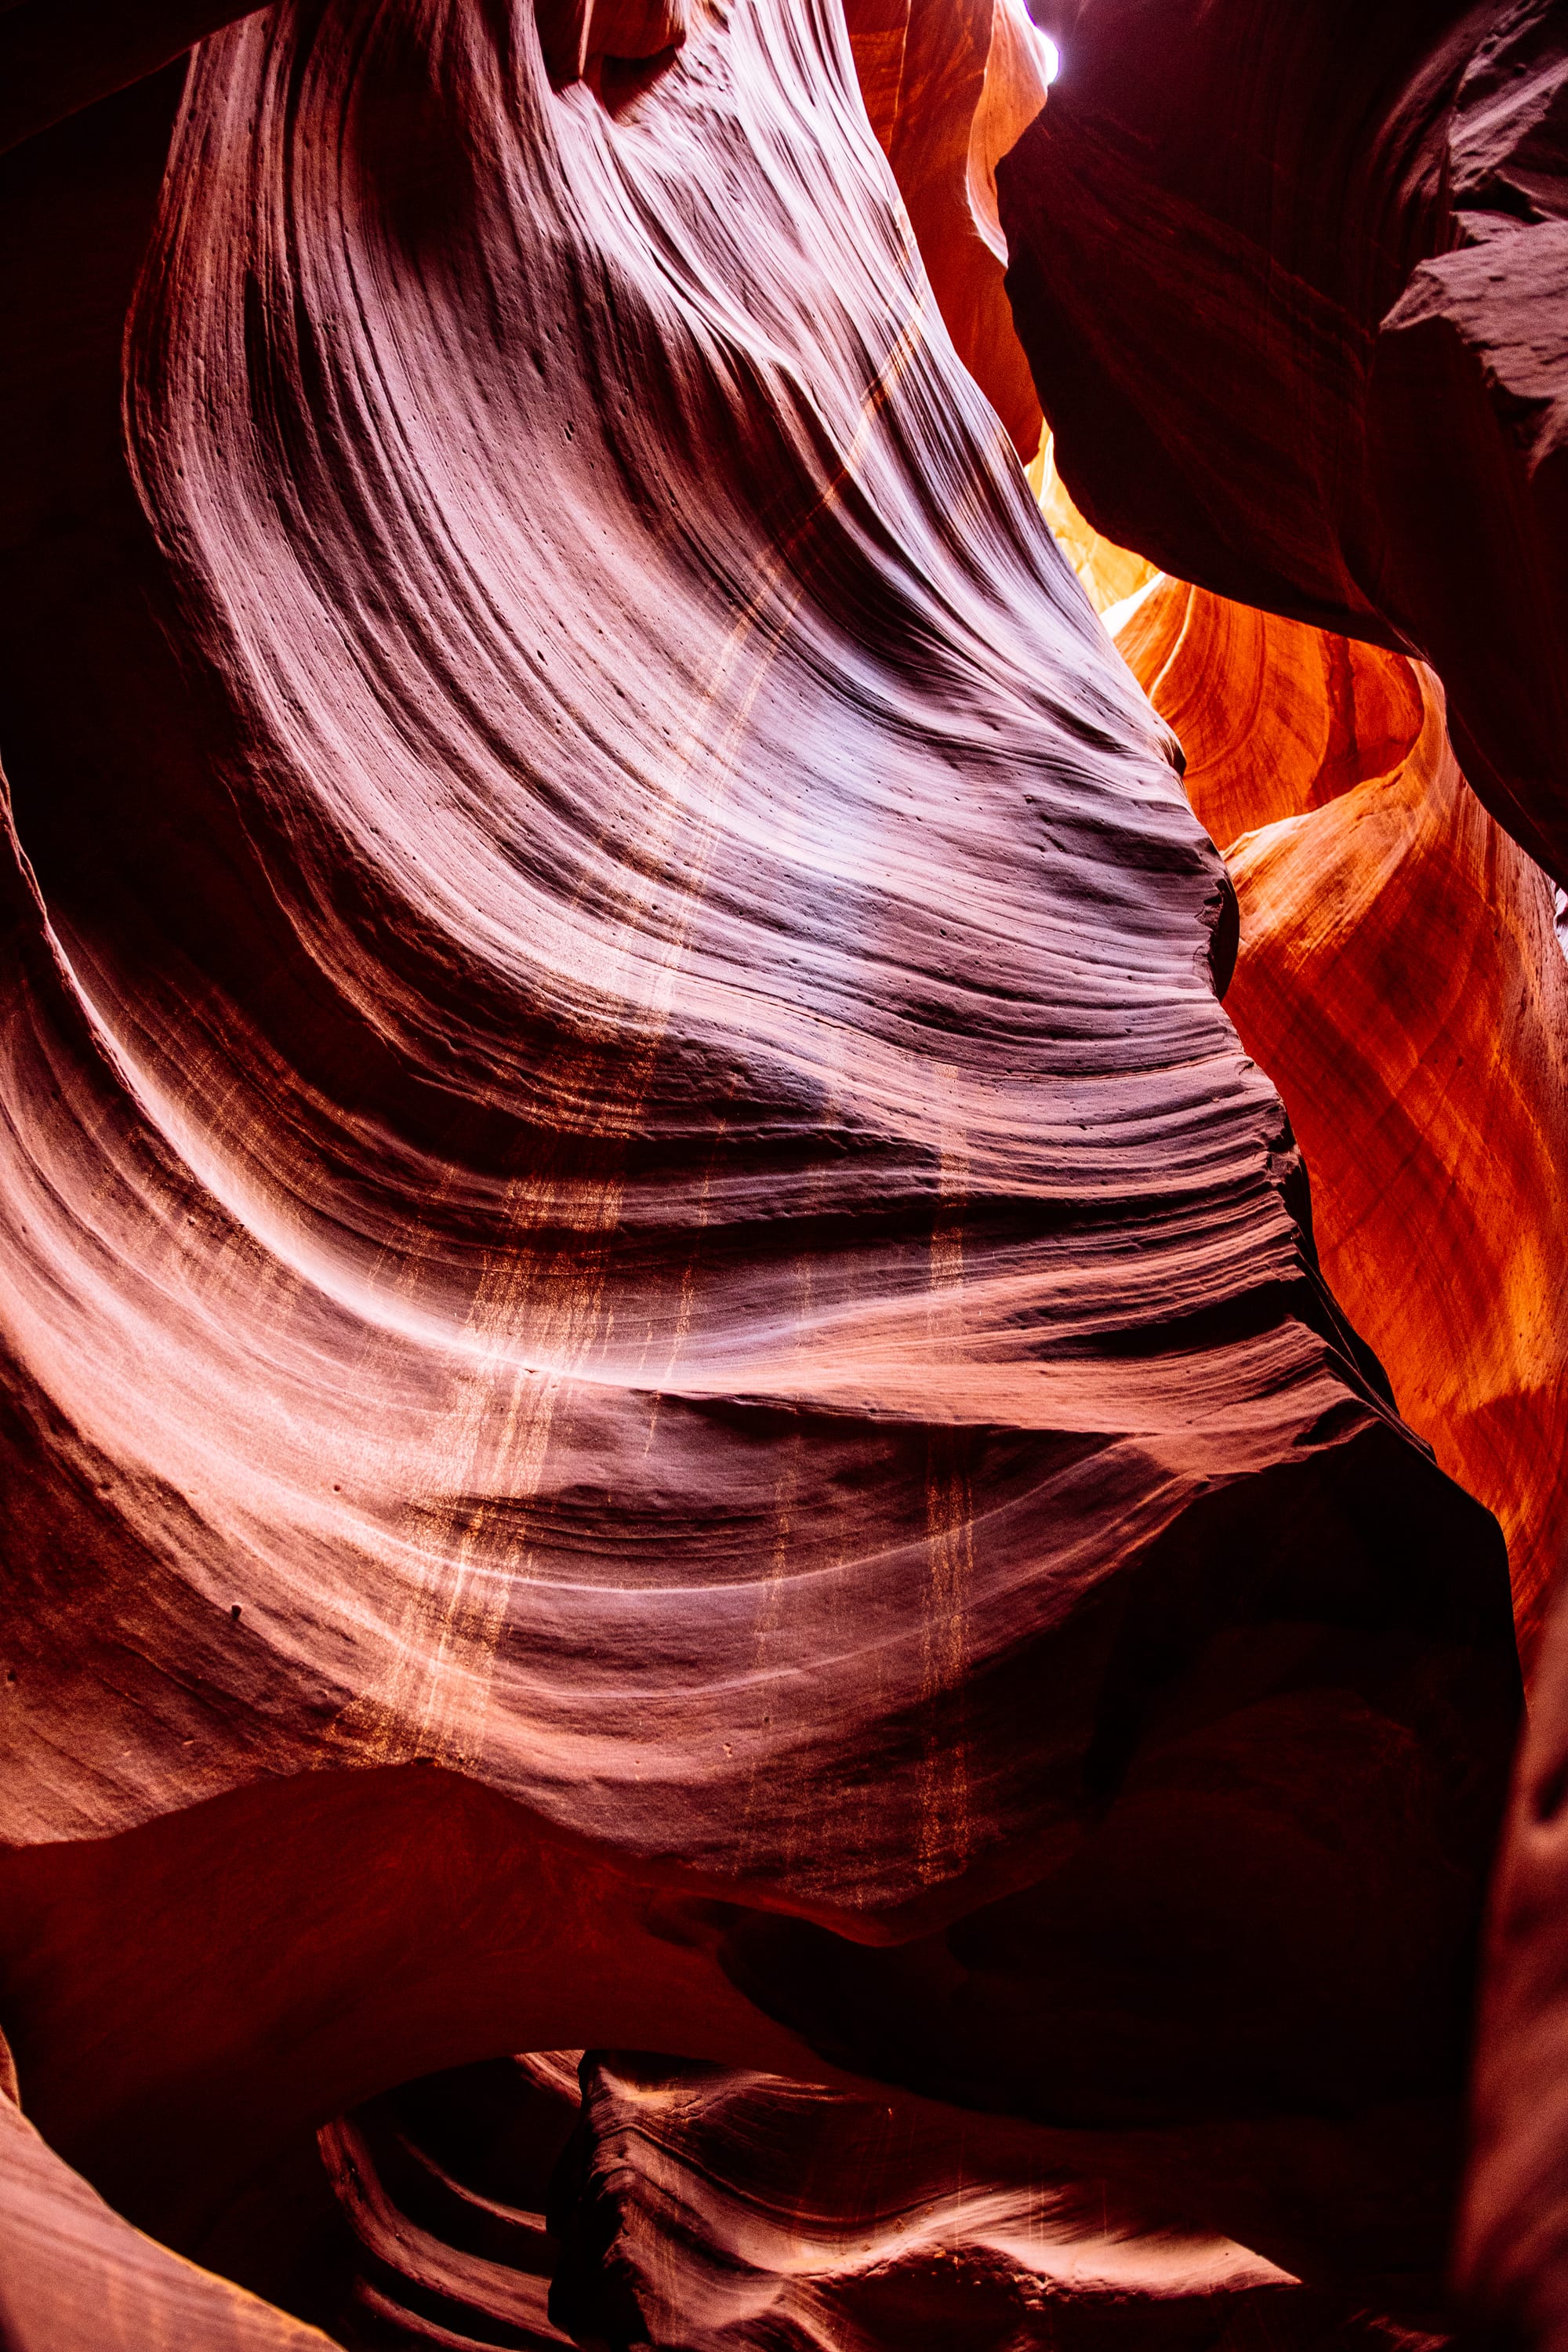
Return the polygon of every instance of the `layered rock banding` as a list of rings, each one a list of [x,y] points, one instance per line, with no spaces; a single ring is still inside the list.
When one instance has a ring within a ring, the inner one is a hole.
[[[938,313],[833,12],[786,0],[657,18],[298,0],[218,34],[194,59],[125,347],[91,414],[59,413],[37,352],[55,325],[119,350],[102,237],[161,142],[162,87],[17,150],[4,202],[47,230],[6,401],[40,467],[7,485],[0,739],[12,781],[0,1069],[7,1550],[0,2011],[40,2132],[132,2221],[215,2264],[276,2171],[331,2121],[413,2077],[526,2048],[640,2044],[863,2098],[877,2080],[1051,2131],[1062,2179],[1098,2178],[1129,2228],[1231,2243],[1268,2281],[1427,2317],[1442,2258],[1476,1918],[1518,1701],[1499,1532],[1411,1438],[1314,1260],[1301,1165],[1278,1098],[1215,1001],[1234,951],[1234,896],[1181,791],[1172,745],[1086,607]],[[112,2268],[95,2228],[76,2239],[85,2311]],[[956,153],[970,188],[986,63]]]
[[[505,2347],[546,2347],[571,2341],[552,2324],[546,2305],[560,2251],[544,2212],[554,2167],[578,2118],[580,2053],[549,2053],[471,2066],[389,2093],[323,2129],[320,2148],[339,2210],[348,2224],[329,2258],[326,2300],[336,2333],[351,2345],[475,2339]]]
[[[998,174],[1012,303],[1071,493],[1097,530],[1224,596],[1429,658],[1443,677],[1460,767],[1494,815],[1559,882],[1568,880],[1568,616],[1562,400],[1568,346],[1568,27],[1553,0],[1396,0],[1371,10],[1352,0],[1299,8],[1231,0],[1194,12],[1166,0],[1097,0],[1071,26],[1069,75]]]
[[[803,2084],[621,2053],[590,2054],[581,2127],[557,2177],[557,2223],[563,2240],[553,2303],[582,2341],[736,2352],[746,2347],[897,2348],[916,2342],[958,2352],[1124,2352],[1266,2344],[1298,2352],[1381,2352],[1411,2341],[1413,2277],[1363,2273],[1314,2291],[1236,2240],[1184,2221],[1153,2192],[1130,2198],[1112,2171],[1097,2171],[1094,2138],[1049,2133],[992,2116],[959,2116],[902,2095],[850,2097]],[[1288,2185],[1298,2218],[1326,2194],[1349,2205],[1374,2177],[1357,2158],[1334,2180],[1346,2151],[1330,2134]],[[1412,2200],[1402,2215],[1375,2193],[1360,2223],[1391,2265],[1410,2259]],[[1390,2319],[1378,2289],[1400,2300],[1404,2326]]]

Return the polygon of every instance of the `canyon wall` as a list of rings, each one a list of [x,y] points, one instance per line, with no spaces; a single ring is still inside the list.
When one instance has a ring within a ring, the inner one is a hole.
[[[1159,583],[1110,644],[1021,472],[1049,415],[1067,486],[1106,530],[1029,313],[1041,140],[1077,135],[1019,13],[628,0],[530,11],[465,0],[280,0],[156,73],[181,27],[149,12],[128,49],[48,47],[1,171],[7,353],[0,724],[9,788],[0,955],[0,1433],[6,1504],[0,2011],[27,2118],[5,2123],[5,2324],[27,2352],[92,2343],[105,2308],[132,2344],[462,2341],[755,2344],[1360,2347],[1440,2330],[1479,1924],[1519,1716],[1509,1564],[1533,1642],[1557,1525],[1557,1321],[1521,1324],[1560,1078],[1540,874],[1468,796],[1405,619],[1296,593],[1273,601],[1399,646],[1375,656]],[[1357,1139],[1331,1099],[1390,994],[1410,902],[1491,975],[1446,1013],[1404,1006],[1355,1084]],[[1551,848],[1537,770],[1497,788],[1485,704],[1428,632],[1467,774],[1534,855]],[[1475,1138],[1505,1150],[1513,1206],[1489,1199]],[[1429,1211],[1448,1256],[1408,1274],[1410,1232]],[[1322,1255],[1293,1115],[1333,1208]],[[567,2064],[506,2055],[588,2049],[578,2119]]]

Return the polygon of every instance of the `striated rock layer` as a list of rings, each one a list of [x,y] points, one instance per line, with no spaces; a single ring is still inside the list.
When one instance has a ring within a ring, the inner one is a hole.
[[[1264,2345],[1289,2352],[1384,2352],[1414,2339],[1368,2304],[1364,2274],[1352,2294],[1309,2291],[1240,2243],[1131,2202],[1094,2165],[1094,2145],[994,2117],[963,2116],[905,2095],[852,2098],[770,2076],[589,2053],[582,2121],[557,2182],[558,2222],[566,2237],[552,2304],[581,2341],[732,2352],[766,2346],[773,2352],[894,2352],[915,2342],[946,2352],[1165,2352]],[[1377,2216],[1384,2257],[1407,2253],[1385,2208]],[[1306,2205],[1328,2185],[1329,2148],[1321,2176],[1294,2184]]]
[[[579,2112],[578,2053],[549,2053],[468,2066],[390,2093],[322,2129],[320,2149],[338,2207],[347,2224],[336,2293],[330,2297],[333,2332],[347,2346],[363,2347],[474,2341],[504,2347],[551,2347],[571,2342],[548,2316],[549,2284],[560,2251],[544,2214],[553,2169]]]
[[[3,184],[22,352],[5,384],[9,443],[37,457],[6,481],[0,731],[15,799],[0,887],[0,1450],[6,1503],[0,2011],[40,2131],[133,2221],[215,2261],[260,2181],[315,2128],[406,2079],[517,2049],[638,2045],[863,2093],[868,2076],[1090,2137],[1110,2195],[1302,2276],[1427,2297],[1440,2251],[1476,1914],[1518,1702],[1498,1528],[1414,1444],[1316,1265],[1301,1164],[1279,1100],[1215,1001],[1235,944],[1234,898],[1152,717],[1054,549],[1003,429],[958,362],[858,96],[840,17],[805,0],[512,14],[467,0],[285,0],[197,53],[128,331],[121,451],[115,285],[167,87],[17,150]]]
[[[1430,659],[1442,677],[1463,772],[1500,823],[1560,882],[1568,881],[1568,530],[1563,451],[1568,376],[1568,24],[1552,0],[1323,0],[1310,8],[1221,0],[1197,13],[1171,0],[1097,0],[1072,23],[1064,82],[998,173],[1012,304],[1071,494],[1096,529],[1212,592]]]

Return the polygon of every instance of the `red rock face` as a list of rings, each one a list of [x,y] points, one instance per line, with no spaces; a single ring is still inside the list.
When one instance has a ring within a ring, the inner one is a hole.
[[[581,2052],[500,2059],[433,2077],[383,2096],[326,2127],[320,2137],[322,2164],[347,2227],[318,2234],[312,2260],[333,2326],[348,2342],[478,2341],[500,2345],[550,2346],[571,2342],[549,2317],[550,2283],[562,2252],[545,2216],[553,2170],[577,2122]]]
[[[1431,659],[1442,677],[1458,763],[1488,809],[1560,885],[1565,878],[1563,399],[1567,373],[1563,10],[1544,5],[1265,11],[1240,0],[1201,14],[1128,0],[1076,17],[1069,74],[998,176],[1014,306],[1069,487],[1096,525],[1210,591]],[[1237,984],[1237,1018],[1296,1108],[1324,1198],[1348,1213],[1328,1262],[1396,1370],[1395,1391],[1456,1466],[1507,1499],[1522,1634],[1534,1650],[1563,1557],[1560,1284],[1562,987],[1539,877],[1492,841],[1442,762],[1358,809],[1339,805],[1243,846],[1235,869],[1258,951]],[[1560,1621],[1539,1646],[1534,1714],[1496,1902],[1477,2079],[1477,2140],[1458,2274],[1481,2324],[1533,2344],[1563,2335],[1562,2169],[1568,2105],[1560,2093],[1561,1795],[1568,1636]],[[1427,986],[1402,1001],[1397,987],[1421,966],[1414,932],[1447,942]],[[1253,796],[1238,761],[1228,788]]]
[[[1564,2148],[1568,2146],[1568,2104],[1562,2057],[1563,2029],[1563,1895],[1568,1877],[1563,1829],[1565,1685],[1568,1676],[1562,1607],[1551,1630],[1531,1725],[1524,1739],[1510,1818],[1492,1899],[1472,2099],[1471,2157],[1459,2219],[1455,2269],[1464,2304],[1479,2326],[1504,2340],[1551,2346],[1563,2340],[1565,2327],[1568,2225],[1563,2189]]]
[[[1314,1256],[1301,1160],[1269,1083],[1216,1003],[1235,950],[1235,901],[1173,747],[1070,579],[1016,463],[1008,435],[959,362],[853,79],[845,26],[802,3],[516,15],[468,0],[280,5],[196,52],[170,137],[171,79],[17,147],[3,188],[17,355],[8,378],[0,736],[12,785],[0,962],[0,1212],[6,1586],[0,1989],[40,2162],[76,2225],[70,2296],[17,2206],[3,2230],[7,2325],[27,2352],[93,2340],[132,2221],[205,2263],[248,2276],[321,2126],[365,2292],[321,2315],[459,2340],[541,2328],[536,2270],[499,2252],[537,2209],[454,2174],[416,2219],[384,2166],[393,2090],[518,2049],[639,2048],[805,2087],[762,2101],[787,2139],[828,2101],[899,2086],[906,2137],[874,2186],[873,2243],[965,2162],[962,2110],[987,2126],[980,2162],[1025,2231],[1100,2189],[1145,2246],[1150,2324],[1184,2343],[1222,2333],[1254,2290],[1289,2301],[1293,2329],[1426,2321],[1437,2295],[1467,2030],[1472,1948],[1519,1702],[1505,1559],[1495,1525],[1399,1422],[1376,1361],[1350,1329]],[[556,2315],[685,2337],[698,2319],[583,2279]],[[875,2324],[962,2328],[923,2252]],[[221,2281],[185,2315],[154,2277],[144,2335],[223,2342]],[[942,128],[943,204],[998,38]],[[1033,2256],[983,2308],[1050,2300]],[[532,2281],[500,2314],[474,2258]],[[665,2223],[627,2191],[650,2274]],[[826,2237],[860,2191],[827,2182]]]
[[[998,176],[1014,309],[1072,494],[1096,527],[1186,580],[1278,613],[1427,656],[1444,678],[1459,764],[1491,812],[1560,882],[1568,880],[1568,665],[1562,410],[1567,243],[1562,124],[1568,48],[1562,10],[1542,0],[1505,6],[1446,0],[1283,8],[1235,0],[1194,14],[1165,0],[1096,0],[1071,26],[1070,71]]]

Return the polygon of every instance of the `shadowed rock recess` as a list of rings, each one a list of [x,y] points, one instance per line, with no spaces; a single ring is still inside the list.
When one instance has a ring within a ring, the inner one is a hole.
[[[1218,1002],[1237,950],[1237,893],[1182,789],[1178,749],[1086,601],[1017,465],[1037,421],[1002,335],[988,175],[1044,88],[1024,22],[994,0],[944,84],[918,14],[846,24],[835,0],[279,0],[167,65],[198,25],[141,11],[66,55],[31,4],[0,16],[37,66],[0,162],[0,741],[10,788],[0,886],[1,2013],[22,2106],[0,2097],[0,2339],[20,2352],[477,2344],[1198,2352],[1361,2352],[1440,2330],[1479,1926],[1520,1708],[1506,1549],[1495,1518],[1438,1468],[1324,1283],[1290,1125]],[[929,279],[895,173],[973,245]],[[855,58],[904,59],[868,114]]]
[[[1444,679],[1459,765],[1487,807],[1561,885],[1568,879],[1568,15],[1558,0],[1083,0],[1067,34],[1072,70],[996,175],[1014,310],[1071,494],[1098,530],[1213,592],[1430,659]]]

